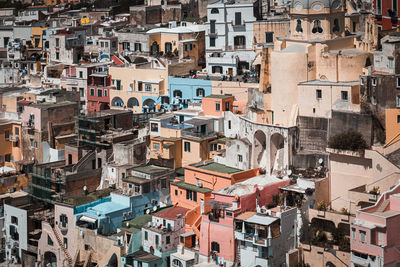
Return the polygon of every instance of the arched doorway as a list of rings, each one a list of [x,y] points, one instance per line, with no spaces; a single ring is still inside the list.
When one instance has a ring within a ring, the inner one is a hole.
[[[57,258],[55,254],[53,252],[47,251],[46,253],[45,251],[44,258],[44,266],[49,267],[57,267]]]
[[[109,260],[108,265],[107,263],[107,267],[117,267],[118,265],[118,259],[115,253],[114,253]]]
[[[254,164],[254,168],[260,167],[264,169],[265,169],[266,165],[266,152],[265,154],[266,148],[266,136],[264,132],[260,130],[257,130],[254,135],[254,158],[253,160]]]
[[[124,105],[124,104],[123,100],[119,97],[114,97],[112,100],[111,105],[117,107],[123,107]]]
[[[156,107],[155,102],[153,99],[146,99],[143,103],[143,108],[144,112],[155,112]]]
[[[127,107],[129,108],[133,108],[135,106],[139,106],[139,102],[138,101],[135,97],[131,97],[131,99],[130,97],[127,103]]]
[[[282,135],[278,133],[274,133],[271,137],[270,142],[270,165],[271,173],[275,170],[283,170],[285,162],[284,161],[284,139]]]

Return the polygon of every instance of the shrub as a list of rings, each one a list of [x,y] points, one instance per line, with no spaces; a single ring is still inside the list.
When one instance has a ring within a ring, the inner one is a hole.
[[[365,141],[360,133],[351,129],[336,135],[332,136],[329,140],[329,147],[336,149],[345,150],[350,150],[354,151],[368,148],[366,141]]]
[[[319,210],[321,211],[325,211],[327,210],[327,206],[328,206],[326,202],[325,201],[322,201],[318,202],[316,207],[318,211]]]

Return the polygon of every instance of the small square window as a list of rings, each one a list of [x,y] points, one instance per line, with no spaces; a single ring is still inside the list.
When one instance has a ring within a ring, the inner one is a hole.
[[[348,92],[346,91],[341,91],[341,99],[347,101],[348,99]]]
[[[400,77],[397,77],[397,87],[400,88]]]
[[[238,155],[238,160],[239,162],[243,162],[243,158],[242,155]]]
[[[397,123],[400,123],[400,115],[397,115]]]
[[[400,96],[399,94],[396,98],[396,106],[399,107],[400,107]]]
[[[377,85],[377,79],[376,78],[372,78],[372,85],[375,86]]]
[[[317,89],[316,92],[316,98],[318,99],[322,99],[322,90],[321,89]]]
[[[216,103],[216,111],[220,111],[220,103]]]

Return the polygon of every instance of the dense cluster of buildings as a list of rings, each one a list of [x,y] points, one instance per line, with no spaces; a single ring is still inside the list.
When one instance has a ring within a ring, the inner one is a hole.
[[[144,1],[86,0],[0,1],[0,266],[76,266],[139,267],[242,266],[247,267],[304,266],[400,266],[400,106],[400,58],[399,1],[309,0],[276,1],[254,0],[148,0]]]

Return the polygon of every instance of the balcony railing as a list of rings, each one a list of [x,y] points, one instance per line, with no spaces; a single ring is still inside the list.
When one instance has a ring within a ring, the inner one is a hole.
[[[206,138],[214,136],[216,136],[216,133],[214,132],[201,132],[190,130],[182,130],[182,136],[192,137],[201,138]]]

